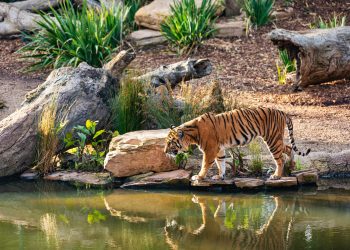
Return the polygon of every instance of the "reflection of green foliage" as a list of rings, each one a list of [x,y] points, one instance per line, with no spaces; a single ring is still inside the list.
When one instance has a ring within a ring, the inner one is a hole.
[[[226,211],[226,215],[224,223],[225,227],[229,229],[234,229],[234,227],[237,217],[235,211],[233,209],[229,209]]]
[[[65,224],[69,224],[69,219],[65,216],[67,215],[61,214],[59,215],[59,219],[65,223]]]
[[[94,208],[93,212],[89,213],[87,219],[88,223],[91,224],[98,223],[102,221],[105,221],[106,220],[106,216],[101,213],[101,212],[95,209]]]

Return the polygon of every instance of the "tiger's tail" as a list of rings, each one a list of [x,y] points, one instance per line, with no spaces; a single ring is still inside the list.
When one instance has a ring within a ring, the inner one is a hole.
[[[286,115],[286,122],[289,134],[289,138],[292,146],[292,148],[297,154],[302,156],[306,156],[310,153],[311,149],[310,148],[305,151],[307,152],[303,152],[299,151],[295,144],[295,142],[293,134],[293,125],[292,121],[288,115]]]

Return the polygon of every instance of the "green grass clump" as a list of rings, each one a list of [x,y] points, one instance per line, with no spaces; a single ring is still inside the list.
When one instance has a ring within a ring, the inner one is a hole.
[[[244,10],[248,19],[248,22],[254,25],[258,26],[262,26],[270,22],[271,18],[272,9],[274,4],[274,0],[244,0],[243,6],[243,10]]]
[[[332,18],[329,18],[327,22],[327,20],[323,20],[322,17],[319,17],[318,21],[314,24],[310,25],[310,28],[315,29],[319,28],[320,29],[334,28],[338,27],[342,27],[346,25],[346,16],[341,16],[337,15],[334,13]]]
[[[254,140],[249,145],[249,152],[251,155],[251,164],[250,169],[254,175],[261,175],[262,173],[262,169],[264,165],[262,160],[261,153],[261,147],[258,141]]]
[[[279,62],[276,63],[277,72],[278,76],[278,80],[279,84],[284,84],[286,83],[287,75],[288,73],[295,72],[296,70],[296,61],[295,59],[291,60],[289,56],[287,50],[283,49],[285,50],[279,50]]]
[[[211,0],[203,0],[200,7],[196,6],[195,0],[175,0],[171,8],[171,14],[161,25],[161,32],[171,45],[177,49],[179,53],[190,53],[199,46],[200,46],[204,39],[206,39],[214,34],[215,30],[213,26],[216,19],[215,16],[219,6]]]
[[[41,30],[31,35],[26,35],[26,39],[30,42],[19,50],[27,58],[35,59],[29,70],[38,70],[46,68],[57,68],[65,66],[71,66],[75,67],[81,62],[85,62],[94,67],[100,67],[109,60],[112,53],[116,51],[128,27],[126,20],[128,15],[129,7],[124,7],[118,5],[108,9],[103,6],[99,10],[88,7],[85,0],[80,9],[75,9],[72,3],[68,0],[61,3],[58,10],[51,8],[53,18],[43,12],[40,12],[41,20],[37,22]]]

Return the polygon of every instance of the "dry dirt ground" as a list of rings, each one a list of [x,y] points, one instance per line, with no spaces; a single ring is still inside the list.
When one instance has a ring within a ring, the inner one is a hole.
[[[343,80],[307,88],[301,92],[293,93],[289,85],[278,85],[275,65],[279,53],[266,36],[274,27],[297,30],[309,29],[309,24],[313,22],[318,15],[325,19],[332,16],[334,11],[340,15],[349,14],[350,1],[337,1],[309,0],[307,1],[295,1],[293,7],[294,11],[291,17],[285,20],[277,21],[258,30],[253,31],[246,37],[227,39],[209,39],[192,57],[198,58],[209,58],[214,66],[213,73],[209,76],[189,82],[197,88],[205,87],[213,80],[218,80],[225,92],[239,103],[246,106],[264,106],[278,108],[290,114],[294,120],[295,137],[299,148],[310,147],[315,151],[328,151],[332,152],[350,148],[350,81]],[[0,100],[5,101],[6,108],[0,110],[0,120],[14,110],[23,100],[25,92],[33,88],[45,79],[47,72],[42,72],[34,74],[22,73],[18,70],[27,64],[18,60],[19,56],[14,53],[23,43],[19,39],[15,40],[0,40]],[[142,72],[167,64],[186,59],[169,50],[164,44],[151,48],[137,50],[137,57],[130,67]],[[277,6],[281,7],[284,1],[277,1]],[[347,22],[349,26],[350,14]]]

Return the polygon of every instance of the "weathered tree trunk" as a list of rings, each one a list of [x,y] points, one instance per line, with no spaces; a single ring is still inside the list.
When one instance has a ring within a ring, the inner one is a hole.
[[[155,70],[138,77],[136,79],[141,80],[150,81],[152,86],[157,87],[161,85],[168,84],[168,83],[173,87],[182,81],[184,81],[196,78],[200,78],[211,74],[212,70],[212,65],[209,59],[189,59],[185,61],[181,61],[170,65],[162,66]]]
[[[28,0],[24,1],[19,1],[10,3],[10,5],[15,7],[21,10],[37,11],[40,10],[47,10],[51,8],[49,7],[54,7],[58,6],[59,3],[65,1],[63,0]]]
[[[34,163],[37,152],[38,134],[38,122],[44,107],[54,101],[56,108],[56,123],[61,122],[63,117],[67,123],[59,137],[62,141],[65,132],[71,130],[75,125],[84,124],[87,119],[98,120],[100,127],[107,127],[109,118],[111,113],[108,104],[108,100],[111,94],[118,86],[118,79],[112,77],[106,70],[102,69],[94,68],[82,62],[77,68],[73,68],[67,67],[54,70],[43,84],[39,85],[36,89],[27,94],[26,99],[21,108],[6,118],[0,121],[0,177],[14,174],[22,171],[29,167]],[[116,64],[127,66],[123,61],[115,61]],[[121,60],[126,57],[120,57]]]
[[[22,10],[16,7],[6,3],[0,3],[0,37],[6,37],[19,34],[21,31],[28,30],[33,30],[38,27],[36,21],[40,20],[40,15],[31,13],[25,10]]]
[[[287,49],[289,57],[292,59],[296,59],[297,63],[296,79],[295,84],[296,90],[309,85],[319,84],[335,80],[338,80],[348,78],[350,74],[350,26],[330,29],[322,29],[310,30],[299,32],[280,29],[273,30],[269,35],[273,43],[278,46],[279,49]]]

